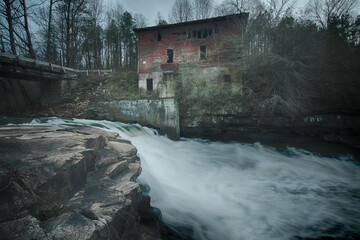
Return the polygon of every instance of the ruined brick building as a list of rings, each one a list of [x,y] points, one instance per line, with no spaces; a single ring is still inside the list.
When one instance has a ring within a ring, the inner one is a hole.
[[[243,45],[242,39],[247,22],[248,17],[248,13],[237,14],[207,19],[166,25],[135,29],[139,39],[139,51],[138,62],[139,84],[140,92],[142,97],[151,96],[159,98],[170,98],[175,96],[176,87],[175,83],[174,76],[181,76],[185,72],[195,80],[197,76],[210,76],[207,78],[222,82],[227,85],[231,85],[242,84],[242,74],[238,67],[236,67],[241,59],[241,52]]]

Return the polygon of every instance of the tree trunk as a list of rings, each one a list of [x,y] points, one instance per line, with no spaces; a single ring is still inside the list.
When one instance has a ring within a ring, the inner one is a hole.
[[[6,17],[9,27],[8,31],[9,31],[10,42],[11,48],[13,55],[17,55],[15,44],[15,40],[14,33],[13,23],[12,21],[13,19],[11,13],[11,4],[13,3],[9,1],[11,0],[4,0],[6,7],[6,13],[7,19]]]
[[[46,54],[46,59],[49,63],[50,62],[53,60],[51,55],[51,43],[52,25],[52,12],[53,0],[50,0],[49,13],[48,21],[47,36]]]
[[[68,0],[67,4],[67,8],[65,12],[66,16],[66,21],[65,26],[66,30],[65,41],[65,55],[66,63],[65,63],[67,67],[70,67],[69,62],[70,64],[70,43],[71,45],[70,38],[71,37],[70,34],[71,26],[70,22],[71,12],[71,2],[72,1]]]
[[[0,42],[1,50],[0,51],[4,53],[5,53],[5,47],[2,36],[0,34]]]
[[[28,21],[27,14],[26,0],[21,0],[23,1],[20,1],[22,5],[23,9],[24,16],[23,14],[24,20],[24,25],[25,29],[27,38],[27,44],[31,58],[36,59],[36,56],[34,51],[30,33]]]

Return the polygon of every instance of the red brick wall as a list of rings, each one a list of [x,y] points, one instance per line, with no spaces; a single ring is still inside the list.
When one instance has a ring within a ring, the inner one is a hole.
[[[239,22],[239,18],[235,19],[224,19],[221,21],[195,23],[167,28],[151,29],[138,32],[140,52],[139,63],[139,73],[148,73],[148,72],[165,70],[169,68],[173,69],[189,63],[193,64],[198,63],[207,66],[215,66],[219,64],[225,64],[233,61],[240,56],[240,51],[239,46],[241,45],[239,40],[242,33],[242,26]],[[195,31],[204,29],[212,29],[212,36],[205,38],[188,38],[188,32]],[[167,61],[167,49],[174,49],[174,66],[168,66]],[[204,60],[200,60],[200,45],[206,45],[207,58]],[[157,40],[159,31],[162,36],[161,42]],[[219,33],[215,33],[215,28],[219,29]]]

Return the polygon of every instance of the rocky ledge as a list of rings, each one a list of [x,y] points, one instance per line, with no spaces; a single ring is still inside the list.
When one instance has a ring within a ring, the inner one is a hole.
[[[25,127],[0,127],[0,233],[1,239],[147,239],[160,239],[158,225],[150,210],[149,198],[143,197],[139,185],[135,180],[141,172],[140,161],[136,154],[136,148],[128,141],[120,138],[117,134],[89,128],[67,128],[23,126]]]

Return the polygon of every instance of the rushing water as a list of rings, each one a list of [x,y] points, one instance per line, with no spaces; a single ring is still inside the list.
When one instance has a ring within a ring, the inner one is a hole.
[[[70,126],[74,125],[100,128],[110,131],[116,131],[124,138],[128,139],[137,147],[143,170],[139,178],[140,182],[147,184],[151,187],[150,195],[152,199],[152,205],[161,210],[164,222],[173,226],[185,226],[192,229],[192,239],[231,240],[252,240],[318,238],[326,236],[353,239],[360,237],[360,166],[348,156],[334,159],[317,156],[309,152],[291,148],[284,152],[278,152],[271,148],[258,144],[223,143],[192,139],[184,139],[180,141],[173,141],[163,136],[157,136],[153,130],[136,125],[131,125],[106,121],[80,120],[82,119],[66,120],[53,118],[41,120],[37,119],[27,124],[34,125]]]

